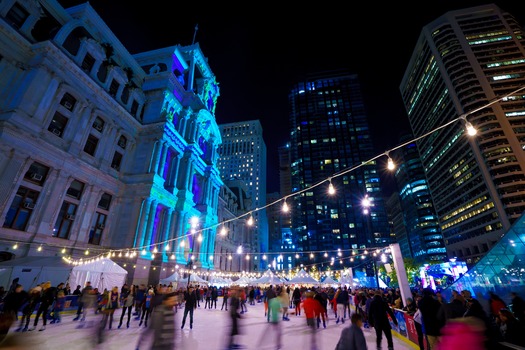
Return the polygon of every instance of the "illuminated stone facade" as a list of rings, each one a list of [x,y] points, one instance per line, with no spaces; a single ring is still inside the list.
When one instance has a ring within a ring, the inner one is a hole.
[[[169,47],[134,55],[130,54],[88,3],[63,10],[55,1],[3,1],[0,5],[0,136],[0,208],[2,221],[0,250],[6,258],[40,255],[64,256],[72,259],[91,258],[115,249],[120,254],[145,251],[126,263],[129,280],[138,283],[156,282],[161,270],[185,263],[192,257],[198,269],[214,269],[213,260],[208,257],[214,252],[219,192],[223,184],[216,165],[221,137],[214,114],[220,88],[198,44]],[[192,217],[198,218],[194,234],[190,230]]]

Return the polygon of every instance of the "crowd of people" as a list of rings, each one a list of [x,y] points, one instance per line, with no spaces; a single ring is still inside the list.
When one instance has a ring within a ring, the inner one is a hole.
[[[430,288],[414,291],[404,304],[399,290],[391,288],[384,289],[350,288],[343,286],[329,288],[279,285],[273,286],[222,287],[195,285],[176,289],[171,285],[129,285],[117,286],[101,292],[89,282],[82,286],[77,286],[73,292],[67,282],[52,286],[50,282],[44,282],[28,291],[15,279],[8,290],[0,289],[0,337],[5,337],[11,327],[16,332],[44,331],[48,323],[55,324],[60,323],[67,295],[77,295],[78,299],[74,321],[78,323],[78,328],[87,327],[89,319],[94,324],[94,315],[101,314],[95,324],[97,331],[96,342],[101,343],[105,341],[105,330],[122,327],[130,328],[135,320],[137,327],[145,329],[136,348],[144,348],[144,339],[153,338],[154,349],[173,349],[175,336],[174,327],[161,327],[172,319],[179,308],[183,312],[180,328],[184,329],[187,324],[191,330],[194,324],[194,310],[200,307],[204,309],[218,309],[217,300],[222,295],[221,311],[228,312],[232,324],[227,343],[230,349],[238,348],[236,340],[240,327],[239,320],[248,310],[248,306],[264,303],[264,315],[270,331],[275,333],[275,345],[278,350],[282,345],[281,321],[290,321],[290,317],[303,317],[311,337],[310,342],[312,350],[318,349],[316,331],[327,326],[330,317],[337,327],[350,320],[348,327],[343,327],[336,350],[367,349],[363,328],[374,328],[377,348],[381,348],[384,336],[389,350],[393,350],[392,324],[398,325],[393,309],[402,310],[414,318],[420,350],[435,350],[459,348],[472,349],[503,349],[502,342],[525,347],[525,302],[517,293],[512,293],[512,303],[506,304],[501,297],[494,293],[489,293],[487,311],[469,290],[453,291],[450,301]],[[115,318],[115,312],[120,309],[120,313]]]

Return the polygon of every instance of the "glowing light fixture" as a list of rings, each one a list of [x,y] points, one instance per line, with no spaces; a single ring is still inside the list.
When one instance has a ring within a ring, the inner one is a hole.
[[[221,236],[226,236],[227,232],[226,228],[227,227],[223,226],[220,232]]]
[[[248,227],[249,226],[252,226],[254,222],[253,223],[253,218],[254,217],[250,216],[247,222]]]
[[[331,179],[329,179],[329,181],[328,194],[333,195],[335,194],[335,189],[331,181]]]
[[[282,212],[286,213],[289,212],[289,206],[288,206],[285,198],[282,208]]]

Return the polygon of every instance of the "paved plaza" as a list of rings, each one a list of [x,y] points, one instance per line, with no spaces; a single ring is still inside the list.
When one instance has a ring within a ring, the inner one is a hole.
[[[31,332],[16,333],[11,330],[10,337],[16,337],[17,346],[12,348],[17,350],[36,349],[84,350],[93,349],[116,350],[134,350],[144,327],[139,328],[139,322],[132,319],[130,328],[117,329],[121,311],[120,309],[115,312],[115,318],[112,330],[106,330],[103,344],[95,345],[95,334],[100,315],[91,315],[90,327],[78,328],[80,321],[73,321],[74,315],[70,312],[64,313],[60,324],[48,324],[45,331],[38,331],[41,327],[42,321],[40,320],[37,329]],[[182,309],[178,310],[176,320],[177,349],[190,350],[225,350],[230,326],[229,313],[219,309],[223,299],[219,299],[217,309],[204,309],[203,304],[195,310],[193,329],[189,329],[189,318],[184,329],[180,329],[183,313]],[[244,349],[264,350],[269,349],[276,349],[274,329],[268,324],[264,315],[264,307],[262,303],[254,305],[248,305],[248,312],[243,314],[240,324],[242,334],[238,337],[236,343],[241,344]],[[290,321],[281,322],[283,344],[282,349],[290,349],[311,350],[311,340],[304,315],[298,316],[290,315]],[[318,350],[334,350],[342,329],[350,324],[348,319],[344,324],[336,324],[333,314],[329,310],[329,320],[326,329],[320,328],[316,334]],[[394,350],[418,348],[401,336],[394,334]],[[376,350],[374,329],[364,329],[369,350]],[[147,340],[141,350],[149,348]],[[386,339],[383,339],[383,349],[387,348]]]

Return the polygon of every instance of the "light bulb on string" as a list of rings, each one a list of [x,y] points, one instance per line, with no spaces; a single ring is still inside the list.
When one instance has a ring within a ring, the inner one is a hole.
[[[158,253],[158,250],[156,246],[155,246],[153,250],[154,255],[155,254]]]
[[[13,249],[16,250],[18,247],[18,243],[16,243],[13,245]]]
[[[395,166],[394,162],[391,157],[390,157],[388,153],[386,153],[387,157],[388,157],[387,164],[387,169],[391,171],[395,170],[396,167]]]
[[[286,197],[285,199],[282,207],[282,212],[285,213],[289,212],[289,208],[286,201]]]
[[[466,121],[465,124],[466,129],[469,136],[475,136],[477,133],[477,131],[470,122]]]
[[[164,251],[168,251],[170,247],[169,243],[167,243],[164,249],[166,250]]]
[[[250,218],[249,216],[247,223],[248,226],[252,226],[253,224],[253,218],[250,214]]]
[[[42,245],[40,245],[37,249],[38,252],[41,252],[43,248],[42,249]]]
[[[330,195],[334,195],[335,193],[335,189],[331,181],[331,177],[329,180],[328,194]]]
[[[220,231],[221,236],[226,236],[227,232],[226,228],[227,227],[223,226]]]
[[[203,241],[203,237],[202,234],[199,234],[198,239],[197,237],[198,242],[202,242]]]

